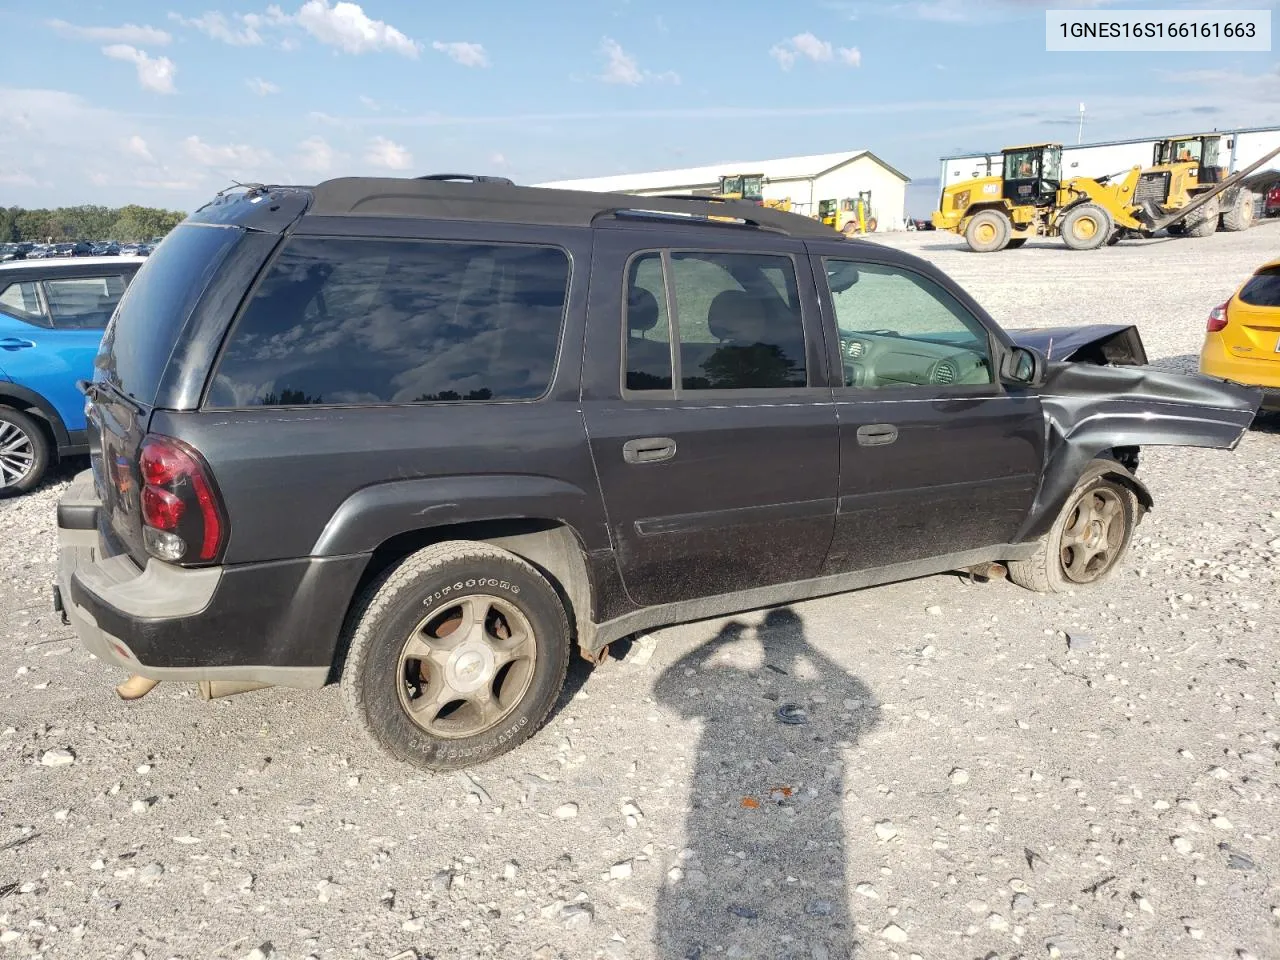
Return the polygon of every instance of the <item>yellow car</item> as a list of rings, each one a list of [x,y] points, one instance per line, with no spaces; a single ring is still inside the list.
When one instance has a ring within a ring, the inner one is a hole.
[[[1262,388],[1265,392],[1262,410],[1280,410],[1280,257],[1261,265],[1227,301],[1211,311],[1200,356],[1199,370],[1202,374]]]

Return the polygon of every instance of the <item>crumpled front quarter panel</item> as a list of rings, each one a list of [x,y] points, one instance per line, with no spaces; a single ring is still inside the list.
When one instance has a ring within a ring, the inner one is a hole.
[[[1197,375],[1172,374],[1135,366],[1112,367],[1085,363],[1052,363],[1041,394],[1046,434],[1046,460],[1041,488],[1020,539],[1034,539],[1047,531],[1088,463],[1106,450],[1153,445],[1189,446],[1232,450],[1238,445],[1254,418],[1262,399],[1262,391]]]

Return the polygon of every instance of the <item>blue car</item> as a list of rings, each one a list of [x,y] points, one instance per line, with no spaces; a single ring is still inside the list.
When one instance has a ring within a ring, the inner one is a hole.
[[[24,493],[38,485],[50,466],[64,458],[88,453],[84,402],[76,381],[92,378],[94,360],[107,322],[138,269],[147,261],[141,257],[110,256],[16,261],[0,264],[0,496]]]

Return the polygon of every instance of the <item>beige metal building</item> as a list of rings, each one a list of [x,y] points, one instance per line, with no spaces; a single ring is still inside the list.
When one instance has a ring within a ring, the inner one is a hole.
[[[859,150],[848,152],[765,160],[727,162],[698,167],[543,183],[536,186],[603,192],[617,192],[648,196],[667,194],[707,195],[717,191],[721,175],[758,174],[764,177],[762,193],[766,199],[790,199],[794,211],[806,215],[816,214],[821,200],[854,198],[869,190],[872,210],[879,222],[878,231],[903,229],[905,224],[905,189],[910,179],[869,151]]]

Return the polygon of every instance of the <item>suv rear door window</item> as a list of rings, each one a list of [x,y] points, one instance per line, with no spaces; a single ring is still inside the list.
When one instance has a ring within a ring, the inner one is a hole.
[[[294,238],[288,242],[234,328],[207,397],[211,407],[279,406],[309,404],[366,404],[536,399],[549,389],[556,361],[568,289],[569,261],[563,249],[534,245],[336,238]]]
[[[123,294],[126,286],[124,277],[119,275],[48,280],[45,281],[45,290],[55,329],[104,329]]]
[[[807,386],[804,334],[795,268],[790,256],[747,253],[676,251],[669,253],[665,273],[674,297],[681,391],[801,388]],[[661,254],[648,253],[633,261],[628,296],[627,389],[632,390],[671,389],[670,357],[665,354],[667,332],[665,287],[662,283]],[[648,332],[638,331],[633,311],[641,304],[647,304],[651,295],[657,301],[658,313]]]

